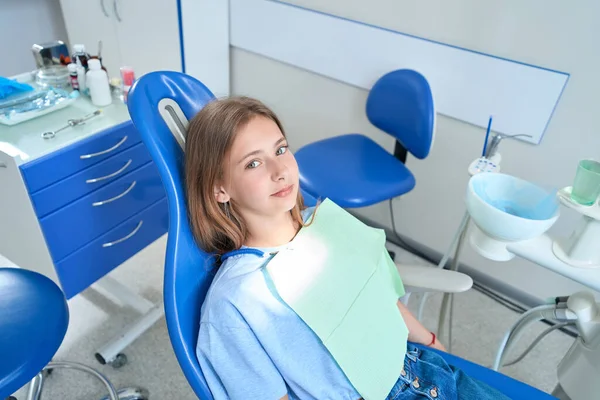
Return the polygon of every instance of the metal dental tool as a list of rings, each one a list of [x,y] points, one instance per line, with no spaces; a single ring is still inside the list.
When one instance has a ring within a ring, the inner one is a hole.
[[[92,118],[101,114],[103,110],[97,110],[92,113],[80,118],[76,119],[69,119],[66,125],[54,131],[48,131],[41,134],[42,138],[47,139],[51,139],[55,137],[57,133],[66,129],[72,127],[80,125],[84,123],[88,120]]]

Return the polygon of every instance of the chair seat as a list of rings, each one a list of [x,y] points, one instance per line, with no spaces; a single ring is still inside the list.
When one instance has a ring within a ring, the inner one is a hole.
[[[511,399],[544,400],[556,400],[555,397],[538,389],[495,371],[469,361],[450,354],[433,349],[427,347],[427,350],[437,352],[445,359],[447,363],[461,369],[469,376],[483,382],[496,389]],[[425,346],[414,344],[419,347],[425,348]]]
[[[344,208],[364,207],[405,194],[415,187],[415,178],[405,165],[368,137],[360,134],[348,134],[323,140],[309,144],[298,150],[295,155],[299,165],[300,175],[300,185],[308,193],[319,198],[328,198]]]
[[[0,399],[6,398],[32,379],[49,363],[61,344],[67,330],[69,315],[65,296],[58,286],[50,279],[36,272],[15,268],[0,268]]]

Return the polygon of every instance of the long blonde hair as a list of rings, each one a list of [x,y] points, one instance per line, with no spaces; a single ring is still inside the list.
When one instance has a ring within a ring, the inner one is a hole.
[[[192,118],[187,132],[185,152],[185,183],[188,214],[193,234],[198,244],[204,251],[218,255],[240,248],[247,238],[248,232],[246,223],[233,207],[217,202],[214,193],[214,185],[223,178],[223,165],[226,154],[231,147],[238,131],[252,119],[256,117],[265,117],[275,122],[285,137],[285,133],[281,123],[272,110],[258,100],[246,97],[230,97],[209,102]],[[294,221],[298,222],[300,226],[304,225],[301,212],[306,208],[299,190],[296,203],[291,212]]]

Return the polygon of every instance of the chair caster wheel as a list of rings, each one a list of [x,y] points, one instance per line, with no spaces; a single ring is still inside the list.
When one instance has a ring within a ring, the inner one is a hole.
[[[113,368],[117,369],[120,368],[128,363],[128,360],[126,355],[120,352],[110,364]]]
[[[17,400],[17,398],[13,396],[10,396],[5,399],[7,400]]]

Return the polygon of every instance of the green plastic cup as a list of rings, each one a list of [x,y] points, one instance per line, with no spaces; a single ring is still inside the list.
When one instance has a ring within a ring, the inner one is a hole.
[[[600,162],[592,160],[581,160],[578,165],[577,171],[573,185],[571,196],[572,200],[582,205],[591,206],[597,201],[600,194]]]

